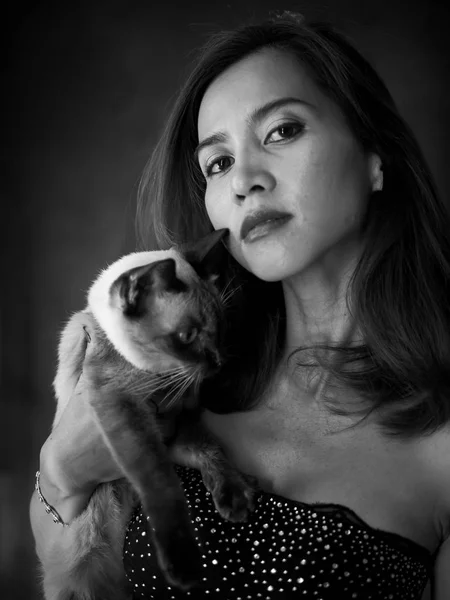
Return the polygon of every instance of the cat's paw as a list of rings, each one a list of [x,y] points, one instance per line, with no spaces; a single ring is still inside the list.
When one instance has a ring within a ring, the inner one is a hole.
[[[258,487],[256,478],[241,473],[237,471],[229,471],[226,475],[215,481],[215,485],[208,487],[210,489],[216,508],[223,518],[233,522],[239,522],[246,521],[249,515],[255,509],[255,498],[257,494]]]

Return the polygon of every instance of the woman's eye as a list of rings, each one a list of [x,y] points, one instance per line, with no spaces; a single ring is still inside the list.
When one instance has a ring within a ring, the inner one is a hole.
[[[206,176],[209,177],[216,174],[220,173],[226,170],[230,166],[232,161],[231,157],[226,156],[222,156],[208,163],[205,168]]]
[[[178,331],[176,335],[181,343],[186,344],[186,345],[192,343],[197,336],[198,334],[198,329],[194,327],[191,327],[191,328],[183,330]]]
[[[294,138],[297,135],[304,129],[304,126],[298,123],[285,123],[280,125],[271,131],[267,137],[265,143],[275,142],[287,140]]]

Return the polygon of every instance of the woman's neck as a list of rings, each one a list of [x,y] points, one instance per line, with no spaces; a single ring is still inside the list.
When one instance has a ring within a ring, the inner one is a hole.
[[[340,251],[336,249],[316,262],[307,269],[284,281],[283,285],[286,313],[286,329],[285,346],[288,353],[299,347],[318,344],[347,344],[360,339],[358,329],[348,306],[349,294],[347,293],[351,277],[354,272],[361,250],[360,243],[349,244]]]
[[[344,346],[362,341],[362,335],[354,317],[350,312],[349,303],[351,296],[347,293],[350,281],[360,254],[361,246],[357,244],[349,244],[343,251],[335,251],[303,272],[283,282],[286,316],[285,348],[283,358],[280,365],[280,373],[302,389],[315,402],[321,403],[325,392],[329,393],[330,374],[319,367],[309,368],[298,368],[299,361],[316,362],[316,355],[305,351],[297,356],[299,360],[288,360],[291,354],[300,348],[314,347],[318,345],[335,346]],[[334,357],[326,354],[327,359]]]

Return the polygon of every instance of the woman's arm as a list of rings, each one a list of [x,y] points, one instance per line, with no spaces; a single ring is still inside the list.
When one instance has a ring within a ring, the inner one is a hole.
[[[93,417],[91,405],[99,394],[106,393],[84,374],[84,365],[75,386],[67,398],[60,398],[64,403],[50,435],[43,446],[40,455],[40,482],[41,494],[60,516],[65,525],[54,522],[51,514],[47,513],[36,492],[32,496],[30,506],[31,527],[35,538],[36,550],[41,565],[42,583],[46,600],[59,600],[70,597],[75,599],[94,600],[97,596],[112,599],[126,597],[118,590],[124,586],[124,575],[121,560],[121,549],[124,527],[129,511],[121,508],[130,506],[125,485],[114,483],[114,493],[111,485],[102,485],[122,478],[122,474],[105,443]],[[116,400],[111,392],[107,395],[112,403]]]
[[[68,485],[63,489],[63,484],[57,482],[58,478],[51,470],[46,459],[45,444],[41,452],[40,467],[40,486],[41,492],[48,504],[52,506],[60,516],[65,524],[69,524],[75,518],[83,512],[87,505],[94,488],[91,484],[83,489],[70,489]],[[52,516],[45,511],[45,506],[40,500],[35,490],[30,501],[30,518],[32,531],[35,539],[37,555],[41,562],[45,562],[48,555],[55,544],[65,546],[65,540],[71,533],[67,527],[53,521]]]
[[[132,504],[128,484],[118,482],[122,474],[113,460],[90,414],[88,403],[89,394],[101,392],[87,390],[85,386],[83,392],[74,394],[41,451],[40,462],[40,484],[41,492],[47,503],[53,507],[66,525],[55,523],[35,491],[30,502],[30,519],[41,569],[43,590],[46,600],[62,600],[69,597],[74,599],[95,600],[100,597],[112,600],[123,600],[127,597],[125,575],[123,568],[121,551],[126,523],[130,516]],[[111,484],[101,485],[114,480],[114,490]]]

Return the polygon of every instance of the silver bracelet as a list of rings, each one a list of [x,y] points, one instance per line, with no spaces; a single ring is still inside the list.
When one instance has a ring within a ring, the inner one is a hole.
[[[44,503],[45,510],[47,514],[51,514],[54,522],[65,526],[67,525],[62,519],[56,510],[50,505],[48,503],[42,494],[40,487],[40,472],[39,469],[36,473],[35,489],[38,495],[40,502]]]

